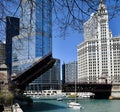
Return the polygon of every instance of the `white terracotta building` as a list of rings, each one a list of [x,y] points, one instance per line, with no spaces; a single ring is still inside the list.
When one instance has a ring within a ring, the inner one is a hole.
[[[100,79],[104,79],[108,81],[107,82],[111,83],[112,82],[119,82],[120,80],[120,36],[118,37],[112,37],[112,32],[109,30],[108,15],[107,9],[102,0],[101,1],[99,5],[98,11],[92,14],[91,15],[90,19],[84,23],[84,39],[85,41],[81,44],[78,45],[77,49],[78,57],[77,55],[78,61],[78,81],[81,82],[89,82],[89,83],[93,82],[97,83],[96,82],[100,81]]]

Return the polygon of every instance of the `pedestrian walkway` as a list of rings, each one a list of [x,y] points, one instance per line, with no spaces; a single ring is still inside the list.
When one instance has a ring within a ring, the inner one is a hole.
[[[12,112],[12,108],[10,107],[4,107],[4,111],[2,112]]]
[[[11,107],[12,106],[8,107],[4,107],[4,111],[2,112],[22,112],[24,111],[20,108],[19,104],[16,103],[16,104]]]

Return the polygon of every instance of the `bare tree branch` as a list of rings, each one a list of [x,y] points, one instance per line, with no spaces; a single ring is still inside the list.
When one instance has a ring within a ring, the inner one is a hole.
[[[53,4],[53,26],[56,26],[57,24],[57,33],[59,30],[60,37],[64,36],[65,37],[67,33],[68,35],[69,29],[71,29],[80,32],[82,32],[83,28],[83,24],[89,17],[91,13],[97,11],[100,0],[51,0],[51,1]],[[25,12],[22,12],[23,8],[24,9],[21,5],[22,0],[0,0],[0,25],[3,23],[5,23],[5,20],[6,16],[17,16],[19,12],[20,8],[21,10],[21,17],[22,15],[23,17]],[[107,7],[109,15],[109,20],[110,20],[120,14],[120,0],[104,0],[104,2]],[[36,4],[36,1],[34,0],[26,0],[26,2],[31,8],[29,18],[30,16],[29,23],[31,26],[29,31],[32,30],[33,26],[32,25],[32,20],[34,19],[32,15],[33,11],[33,7],[39,7],[40,11],[41,9],[41,8],[40,4]],[[26,25],[22,27],[26,32],[28,31],[28,27]]]
[[[98,6],[100,2],[100,0],[54,0],[54,7],[52,8],[56,9],[52,11],[55,11],[54,14],[56,21],[60,24],[57,24],[59,29],[60,29],[60,35],[63,30],[64,33],[71,28],[73,30],[77,30],[75,31],[81,32],[83,29],[83,24],[89,17],[91,13],[92,15],[92,13],[97,11],[98,10]],[[104,2],[108,10],[109,17],[109,21],[110,20],[119,14],[120,14],[120,0],[113,0],[115,1],[111,0],[109,0],[104,1]]]

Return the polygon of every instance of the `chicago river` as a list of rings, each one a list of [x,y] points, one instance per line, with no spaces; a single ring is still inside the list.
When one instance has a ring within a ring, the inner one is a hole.
[[[88,99],[81,99],[77,101],[82,105],[82,107],[79,111],[79,108],[78,110],[72,109],[67,107],[67,102],[70,100],[64,100],[60,102],[61,101],[53,100],[37,99],[35,99],[33,105],[34,106],[23,106],[22,108],[24,112],[119,112],[120,108],[120,100],[104,100]]]

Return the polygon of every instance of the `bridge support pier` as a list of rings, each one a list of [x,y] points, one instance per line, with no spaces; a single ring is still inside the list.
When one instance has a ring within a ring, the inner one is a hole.
[[[120,84],[119,83],[117,84],[113,84],[112,87],[110,99],[120,99]]]
[[[92,98],[97,99],[109,99],[109,98],[111,94],[110,90],[109,92],[94,92],[95,96]]]

